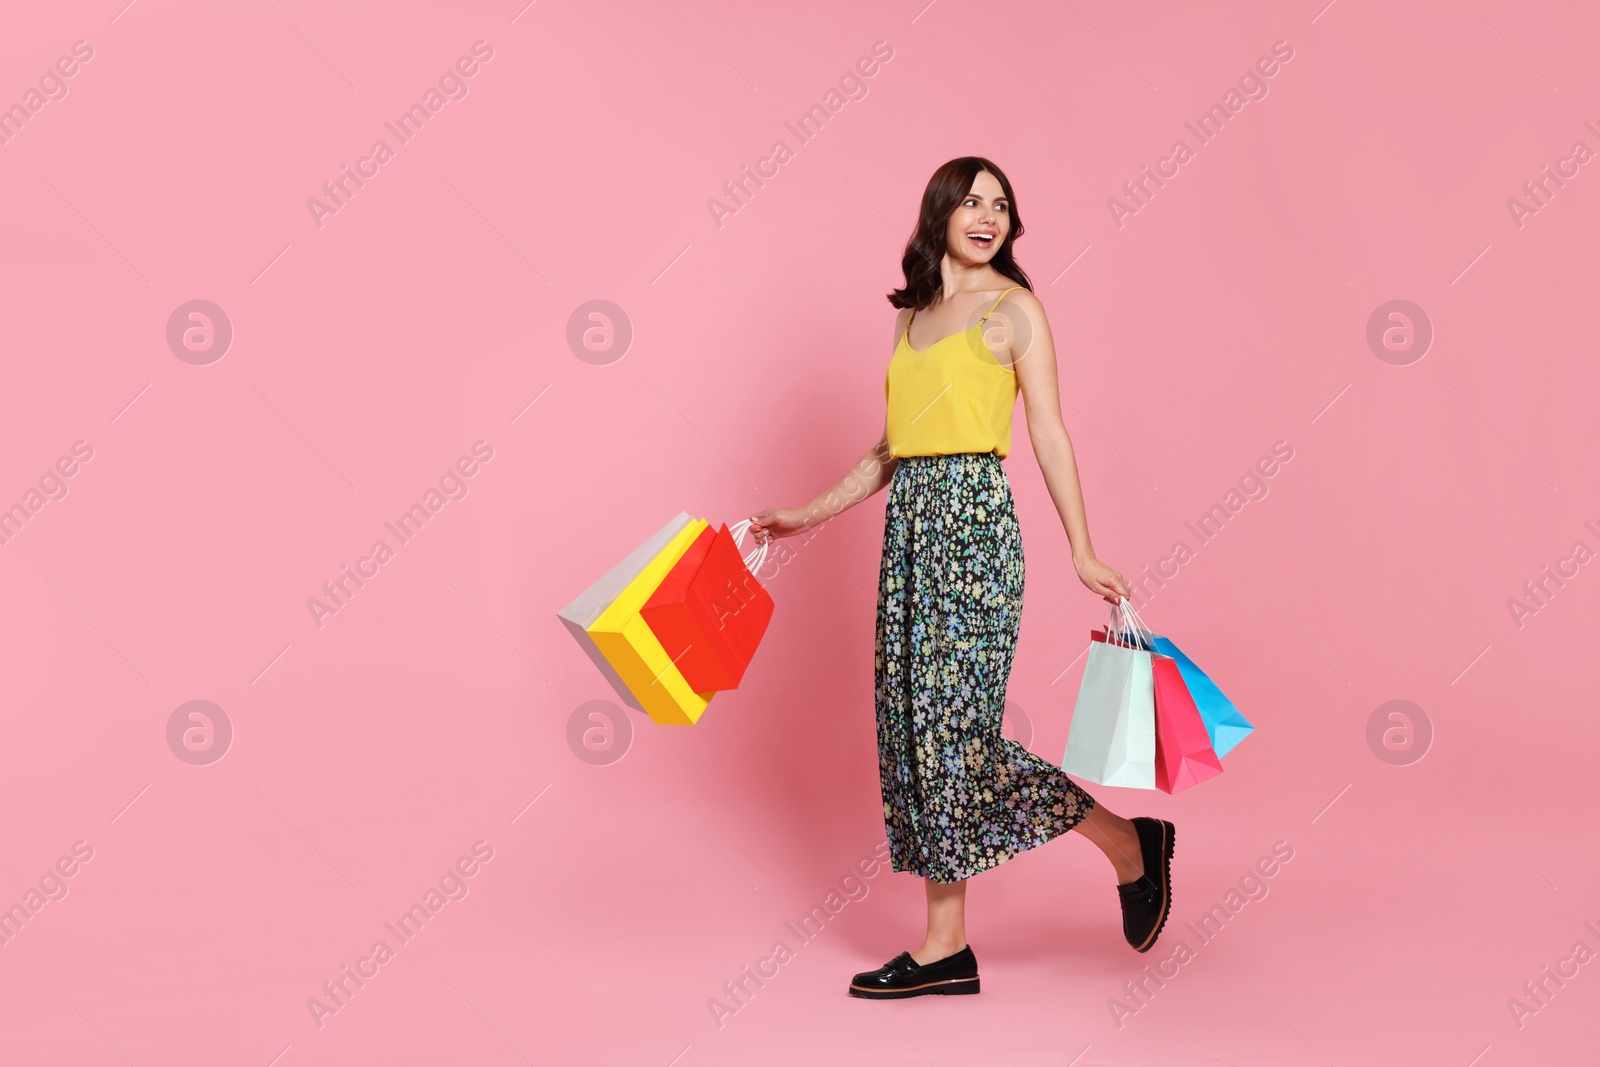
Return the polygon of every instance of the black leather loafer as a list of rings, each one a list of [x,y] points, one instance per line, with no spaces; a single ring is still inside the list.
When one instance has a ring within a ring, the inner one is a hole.
[[[934,994],[950,995],[975,994],[979,992],[979,977],[975,958],[969,944],[950,956],[921,965],[917,964],[909,952],[902,952],[877,970],[855,974],[849,987],[849,995],[862,998],[889,999]]]
[[[1174,849],[1174,826],[1170,822],[1144,817],[1136,817],[1131,820],[1137,831],[1143,860],[1144,872],[1137,880],[1117,885],[1121,903],[1125,940],[1139,952],[1148,951],[1153,945],[1169,914],[1171,901],[1170,865]]]

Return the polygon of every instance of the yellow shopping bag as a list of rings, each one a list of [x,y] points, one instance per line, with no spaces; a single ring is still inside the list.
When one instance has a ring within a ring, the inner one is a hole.
[[[669,724],[695,724],[715,692],[694,692],[639,611],[709,522],[704,519],[695,519],[677,532],[667,544],[586,630],[589,637],[654,722]]]
[[[617,597],[661,552],[676,534],[692,521],[688,513],[680,511],[676,516],[560,611],[558,617],[624,704],[643,713],[643,707],[595,644],[588,630]]]

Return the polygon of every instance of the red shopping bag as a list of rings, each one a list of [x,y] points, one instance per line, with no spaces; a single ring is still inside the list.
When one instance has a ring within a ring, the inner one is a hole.
[[[724,523],[718,530],[704,529],[642,608],[640,613],[691,687],[697,691],[719,691],[737,688],[771,619],[774,606],[772,598],[751,573],[739,551],[735,536]],[[748,528],[741,523],[741,535]]]
[[[1190,693],[1175,658],[1152,652],[1151,660],[1155,699],[1156,762],[1156,786],[1170,795],[1222,772],[1222,766],[1212,747],[1204,721]],[[1092,632],[1093,640],[1106,641],[1106,632],[1102,629]]]

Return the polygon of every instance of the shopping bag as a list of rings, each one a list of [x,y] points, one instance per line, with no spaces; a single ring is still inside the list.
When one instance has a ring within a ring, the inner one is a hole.
[[[1072,718],[1062,768],[1070,774],[1096,784],[1151,789],[1156,787],[1156,743],[1154,689],[1151,651],[1137,646],[1133,620],[1123,603],[1113,607],[1113,622],[1107,629],[1108,641],[1092,641]]]
[[[694,519],[677,531],[584,631],[641,709],[657,723],[692,724],[697,721],[714,693],[695,691],[687,684],[638,611],[708,523],[703,519]]]
[[[1152,654],[1152,667],[1155,695],[1156,751],[1156,786],[1170,795],[1222,772],[1220,761],[1213,749],[1203,720],[1187,688],[1176,660],[1169,655]]]
[[[692,518],[686,513],[680,513],[559,612],[558,616],[625,704],[639,711],[645,710],[599,649],[587,630],[614,600],[667,545],[677,533],[690,524]]]
[[[1206,728],[1212,748],[1219,759],[1226,756],[1234,747],[1255,729],[1220,689],[1190,658],[1169,639],[1159,634],[1152,634],[1152,649],[1162,655],[1170,657],[1176,662],[1188,690]]]
[[[1153,652],[1151,661],[1155,698],[1156,756],[1156,786],[1166,793],[1175,793],[1221,772],[1223,768],[1211,745],[1208,731],[1188,689],[1176,661],[1169,656]],[[1094,641],[1107,641],[1105,630],[1096,630],[1091,635]]]
[[[1212,748],[1219,759],[1227,755],[1234,747],[1254,730],[1253,726],[1204,671],[1199,668],[1176,644],[1166,637],[1144,628],[1136,632],[1142,647],[1175,660],[1188,690],[1205,725]],[[1104,631],[1096,630],[1092,636],[1097,640],[1104,640]]]
[[[698,691],[719,691],[737,688],[770,621],[774,605],[770,595],[753,576],[765,555],[766,545],[760,543],[748,559],[741,556],[737,542],[749,528],[750,520],[744,520],[731,531],[725,523],[717,530],[706,527],[641,609],[641,614],[691,687]]]

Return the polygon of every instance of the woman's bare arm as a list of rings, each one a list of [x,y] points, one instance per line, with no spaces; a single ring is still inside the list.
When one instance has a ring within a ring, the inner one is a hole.
[[[888,452],[887,425],[883,435],[837,483],[820,494],[803,509],[807,516],[805,530],[825,522],[873,495],[888,485],[899,460]]]
[[[884,430],[878,441],[832,486],[821,493],[803,508],[766,508],[752,516],[751,533],[760,544],[774,537],[784,537],[816,528],[888,486],[899,460],[889,453],[886,415]],[[896,319],[895,344],[910,313],[903,309]]]
[[[1097,559],[1090,537],[1075,453],[1060,412],[1057,361],[1050,328],[1042,303],[1033,293],[1019,290],[1006,298],[1019,306],[1013,314],[1024,316],[1024,321],[1009,324],[1003,308],[995,314],[1001,328],[997,337],[1013,348],[1010,356],[1023,398],[1030,439],[1048,489],[1069,540],[1074,565],[1085,586],[1110,601],[1129,595],[1128,585],[1120,573]]]

